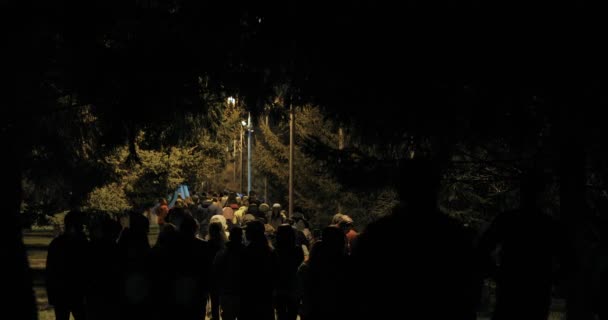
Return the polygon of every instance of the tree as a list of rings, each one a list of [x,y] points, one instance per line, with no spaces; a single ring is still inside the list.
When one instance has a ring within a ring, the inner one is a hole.
[[[296,109],[296,135],[294,172],[295,176],[295,205],[305,211],[311,218],[315,226],[328,225],[332,216],[340,210],[352,216],[360,228],[377,218],[388,213],[396,203],[394,193],[388,189],[382,189],[374,191],[349,188],[341,183],[330,169],[329,162],[335,159],[327,154],[318,151],[320,146],[337,149],[339,142],[336,124],[329,119],[325,118],[318,107],[304,106]],[[288,129],[283,119],[279,117],[268,122],[259,121],[254,152],[255,157],[254,166],[260,176],[269,176],[270,191],[271,198],[282,203],[287,203],[288,159]]]

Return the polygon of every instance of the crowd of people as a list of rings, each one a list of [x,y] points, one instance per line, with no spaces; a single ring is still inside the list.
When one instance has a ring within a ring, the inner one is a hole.
[[[150,216],[134,211],[121,215],[117,220],[104,213],[89,214],[73,211],[65,215],[64,232],[50,243],[47,264],[47,287],[49,303],[53,305],[57,319],[69,319],[70,312],[76,319],[136,319],[140,318],[179,319],[253,319],[286,319],[306,318],[315,308],[311,303],[318,300],[311,297],[317,291],[310,288],[314,278],[308,265],[317,261],[349,254],[350,244],[356,237],[351,217],[344,214],[336,214],[330,227],[322,233],[329,251],[320,248],[303,213],[295,212],[290,218],[279,203],[269,205],[257,200],[254,194],[241,199],[234,192],[222,196],[201,194],[184,199],[180,197],[171,209],[166,199],[161,199]],[[159,233],[155,244],[150,247],[148,239],[151,220],[159,225]],[[317,247],[315,258],[310,257],[312,247]]]
[[[352,217],[336,213],[330,225],[323,227],[319,237],[314,237],[305,218],[300,212],[289,217],[278,203],[270,205],[257,200],[255,196],[241,199],[234,194],[218,197],[202,195],[178,201],[170,210],[165,200],[155,209],[160,230],[156,243],[151,247],[148,240],[149,218],[134,211],[116,221],[103,213],[88,220],[88,236],[83,230],[82,213],[70,212],[65,218],[65,232],[50,243],[47,265],[47,285],[49,301],[54,307],[58,320],[65,320],[71,312],[75,319],[225,319],[288,320],[333,319],[476,319],[483,279],[493,276],[498,284],[494,319],[547,319],[556,272],[564,261],[559,225],[543,212],[538,198],[543,186],[537,179],[522,179],[521,208],[512,212],[501,213],[485,232],[477,234],[437,209],[437,182],[423,167],[406,172],[408,180],[398,188],[402,202],[392,214],[371,223],[360,233],[354,230]]]

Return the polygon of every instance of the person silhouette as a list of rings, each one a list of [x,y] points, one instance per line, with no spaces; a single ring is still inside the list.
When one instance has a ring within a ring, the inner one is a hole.
[[[356,276],[361,279],[361,294],[355,297],[357,301],[351,304],[356,306],[357,316],[364,318],[390,319],[407,317],[433,319],[476,319],[474,291],[475,289],[473,240],[462,224],[440,212],[437,205],[437,196],[441,177],[438,169],[431,160],[416,159],[403,162],[397,172],[391,174],[397,178],[395,186],[399,194],[400,205],[394,209],[393,213],[368,225],[354,242],[352,250]]]
[[[260,320],[274,319],[273,296],[273,292],[276,286],[276,279],[273,279],[277,269],[277,259],[276,254],[269,244],[264,233],[264,225],[260,220],[255,220],[247,223],[245,227],[245,234],[248,244],[244,250],[243,259],[243,264],[247,269],[244,276],[241,289],[241,318],[245,320],[251,319]]]
[[[89,243],[83,230],[83,216],[81,212],[77,211],[70,211],[65,216],[64,221],[65,229],[64,233],[52,240],[49,246],[46,264],[46,285],[49,302],[54,308],[55,316],[57,320],[68,320],[71,313],[76,320],[85,319],[85,297],[87,286],[90,278],[87,274],[89,247]]]
[[[547,319],[551,302],[551,294],[553,279],[553,265],[559,254],[559,227],[556,221],[548,215],[543,213],[539,201],[546,184],[543,174],[533,169],[524,173],[520,182],[520,208],[513,211],[502,212],[496,217],[480,239],[480,252],[487,256],[499,248],[498,259],[500,263],[496,272],[497,292],[496,304],[493,316],[493,320],[512,319]]]
[[[354,302],[350,297],[351,288],[349,287],[351,278],[347,257],[346,238],[342,230],[335,226],[327,226],[322,231],[322,239],[314,244],[308,261],[300,266],[298,273],[299,292],[302,303],[302,311],[301,316],[302,320],[317,319],[343,319],[350,318],[349,309],[344,307]]]

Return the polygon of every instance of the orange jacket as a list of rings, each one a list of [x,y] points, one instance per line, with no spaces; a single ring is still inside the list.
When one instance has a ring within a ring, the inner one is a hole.
[[[165,224],[166,221],[165,220],[168,214],[169,210],[168,206],[166,205],[162,205],[158,207],[157,212],[157,221],[159,225],[161,225]]]

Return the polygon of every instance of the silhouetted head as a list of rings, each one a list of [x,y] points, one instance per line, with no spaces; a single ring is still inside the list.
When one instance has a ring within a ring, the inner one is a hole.
[[[323,240],[319,240],[312,244],[309,256],[308,264],[313,264],[311,265],[317,264],[322,261],[323,257],[322,252]]]
[[[226,239],[226,235],[224,231],[224,228],[221,223],[217,222],[213,222],[209,224],[208,233],[208,240],[217,241],[225,241]]]
[[[128,213],[129,219],[129,227],[132,232],[138,234],[148,234],[149,230],[149,220],[143,215],[137,212],[132,211]]]
[[[118,233],[114,234],[116,226],[116,221],[112,220],[108,214],[103,212],[99,212],[97,213],[93,213],[89,216],[91,216],[88,228],[90,237],[92,241],[98,241],[102,240],[111,239],[116,240]],[[120,231],[120,224],[118,227],[118,231]]]
[[[177,230],[176,226],[170,223],[165,223],[160,230],[156,244],[157,247],[174,247],[178,243],[179,239],[179,234]]]
[[[431,160],[423,159],[404,160],[400,165],[396,187],[403,205],[413,210],[422,210],[427,211],[436,210],[437,206],[437,200],[440,183],[440,176],[439,168]]]
[[[328,256],[337,255],[341,255],[345,253],[346,245],[346,241],[345,236],[343,231],[338,228],[334,226],[327,226],[322,231],[322,235],[323,247],[325,252]]]
[[[178,230],[180,229],[183,222],[186,217],[186,216],[190,214],[182,207],[173,207],[173,208],[169,210],[166,220],[167,222],[171,223],[176,226]]]
[[[184,216],[184,218],[179,229],[179,232],[187,238],[192,238],[197,234],[199,227],[199,225],[197,221],[191,216]]]
[[[230,231],[230,235],[229,238],[230,242],[235,243],[242,243],[243,241],[243,230],[241,227],[237,226],[233,226]]]
[[[73,234],[82,233],[83,231],[83,222],[84,218],[82,212],[81,212],[77,210],[74,210],[67,213],[64,218],[64,222],[65,232],[68,234]]]
[[[264,225],[261,221],[257,220],[247,222],[246,226],[245,231],[247,239],[252,243],[257,243],[266,242],[265,233],[264,235],[265,229]]]
[[[277,228],[276,235],[276,240],[277,248],[282,249],[284,248],[287,249],[295,247],[296,243],[296,234],[294,229],[290,225],[284,224]]]

